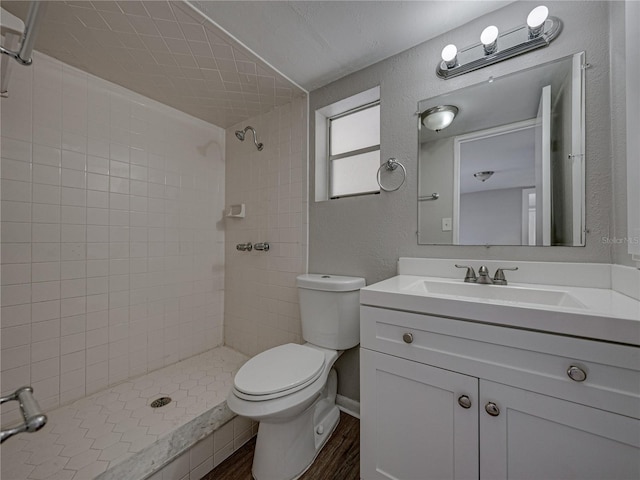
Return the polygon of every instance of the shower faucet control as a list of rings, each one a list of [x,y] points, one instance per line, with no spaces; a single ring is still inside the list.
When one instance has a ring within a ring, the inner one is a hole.
[[[251,251],[253,248],[252,243],[250,242],[246,243],[241,243],[236,245],[236,249],[239,251]]]
[[[268,252],[270,248],[269,243],[265,242],[261,243],[256,243],[254,246],[255,250],[260,251]]]

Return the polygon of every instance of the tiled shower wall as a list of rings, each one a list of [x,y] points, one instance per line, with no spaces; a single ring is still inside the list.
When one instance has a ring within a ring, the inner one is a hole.
[[[224,230],[221,221],[224,204],[224,130],[70,67],[38,53],[31,68],[14,66],[7,99],[1,99],[2,295],[2,395],[30,383],[44,411],[122,381],[222,344],[224,264]],[[14,420],[15,410],[3,411],[2,424]]]
[[[225,218],[226,235],[225,258],[225,344],[248,355],[254,355],[270,347],[290,342],[301,342],[300,316],[295,280],[296,276],[306,271],[308,241],[307,188],[307,97],[298,97],[291,103],[227,129],[226,136],[226,205],[245,203],[246,218]],[[259,141],[265,144],[263,151],[256,151],[250,132],[243,143],[234,136],[235,130],[243,129],[248,124],[256,129]],[[236,250],[236,243],[269,242],[270,252],[255,251],[241,252]]]

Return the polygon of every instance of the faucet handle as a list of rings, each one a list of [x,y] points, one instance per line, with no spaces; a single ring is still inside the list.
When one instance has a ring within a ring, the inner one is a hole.
[[[493,280],[494,284],[501,285],[507,285],[507,281],[505,275],[504,276],[504,271],[514,271],[518,270],[518,267],[514,267],[510,268],[498,268],[495,273]]]
[[[457,268],[465,268],[467,269],[466,274],[464,280],[464,282],[470,283],[474,283],[477,279],[476,274],[473,268],[474,267],[455,264],[456,269]]]

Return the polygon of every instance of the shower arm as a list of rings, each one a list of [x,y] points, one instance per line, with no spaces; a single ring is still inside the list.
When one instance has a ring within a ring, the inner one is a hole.
[[[242,136],[241,141],[244,141],[244,138],[247,131],[251,131],[253,138],[254,144],[259,151],[261,151],[264,147],[263,143],[258,142],[257,139],[257,133],[255,129],[251,126],[246,126],[242,132]],[[239,133],[237,132],[236,131],[236,135],[239,139],[241,137],[237,135]]]

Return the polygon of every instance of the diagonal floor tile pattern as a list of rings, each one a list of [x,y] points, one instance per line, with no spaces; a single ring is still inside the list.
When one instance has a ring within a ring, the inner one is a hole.
[[[84,480],[91,479],[135,458],[136,462],[151,465],[141,478],[150,474],[163,464],[148,458],[154,444],[162,440],[172,442],[172,435],[180,428],[219,407],[224,406],[235,374],[248,357],[227,347],[220,347],[112,387],[47,413],[49,422],[41,431],[31,434],[23,434],[6,441],[0,449],[2,463],[0,476],[4,480],[43,480],[47,479]],[[198,429],[191,439],[184,439],[184,430],[180,435],[180,442],[188,442],[187,448],[211,432]],[[173,399],[169,404],[157,409],[148,406],[153,400],[162,396],[169,396]]]

